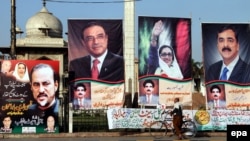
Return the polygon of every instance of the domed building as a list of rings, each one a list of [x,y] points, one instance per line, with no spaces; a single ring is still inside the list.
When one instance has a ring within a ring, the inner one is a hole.
[[[47,10],[47,9],[45,6],[41,9],[42,10],[30,18],[28,20],[26,26],[26,37],[29,38],[44,38],[48,37],[55,38],[62,38],[62,24],[60,20]]]
[[[33,16],[28,19],[26,25],[26,37],[17,39],[16,44],[17,46],[24,47],[65,47],[68,45],[67,44],[62,37],[62,31],[63,27],[61,21],[51,13],[50,13],[44,5],[40,11]]]
[[[50,13],[46,7],[44,2],[42,9],[34,15],[27,20],[26,25],[26,31],[22,31],[17,26],[16,30],[17,34],[20,33],[26,33],[26,36],[24,38],[20,37],[16,39],[16,59],[19,60],[56,60],[60,62],[59,74],[62,74],[60,80],[63,80],[63,77],[68,68],[68,53],[67,42],[64,40],[62,35],[63,31],[63,26],[60,20],[51,13]],[[65,86],[63,83],[60,83],[60,90],[59,92],[61,96],[63,95]]]
[[[50,60],[59,61],[59,72],[60,76],[59,93],[59,97],[63,102],[65,96],[68,92],[68,88],[66,84],[68,65],[68,51],[67,42],[63,38],[63,27],[62,22],[47,9],[44,1],[41,10],[28,19],[26,23],[26,30],[22,32],[20,28],[16,27],[16,34],[20,34],[24,33],[24,37],[17,35],[16,42],[16,60]],[[59,117],[63,118],[62,117],[61,112],[59,112]]]
[[[43,60],[58,60],[63,64],[59,64],[65,68],[61,68],[60,73],[62,73],[67,70],[67,60],[68,56],[67,49],[67,42],[64,40],[62,35],[63,31],[63,26],[60,20],[51,13],[49,12],[44,3],[44,4],[41,10],[27,20],[26,25],[26,31],[23,31],[27,34],[26,35],[23,39],[22,37],[16,39],[16,59],[21,60],[38,60],[36,59]],[[17,33],[19,33],[18,30]]]

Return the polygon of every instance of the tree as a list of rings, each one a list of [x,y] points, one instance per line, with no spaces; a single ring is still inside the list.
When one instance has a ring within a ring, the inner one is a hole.
[[[200,91],[201,86],[200,88],[201,77],[204,75],[203,69],[203,65],[202,62],[195,62],[194,58],[193,60],[192,58],[192,77],[194,80],[195,86],[195,88],[199,93]]]

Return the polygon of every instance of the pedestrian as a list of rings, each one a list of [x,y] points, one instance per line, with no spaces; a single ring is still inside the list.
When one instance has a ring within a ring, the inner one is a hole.
[[[179,140],[181,140],[183,138],[181,132],[181,128],[183,120],[182,119],[182,107],[179,101],[179,98],[175,98],[174,101],[174,106],[172,111],[170,113],[172,117],[173,115],[173,124],[175,131],[176,135],[177,135]]]

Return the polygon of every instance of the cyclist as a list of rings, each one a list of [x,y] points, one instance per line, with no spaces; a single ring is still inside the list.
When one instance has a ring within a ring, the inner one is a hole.
[[[176,134],[180,140],[183,138],[181,133],[182,119],[182,107],[179,101],[179,98],[175,98],[174,101],[174,105],[173,109],[170,113],[172,116],[173,114],[173,125],[176,132]]]

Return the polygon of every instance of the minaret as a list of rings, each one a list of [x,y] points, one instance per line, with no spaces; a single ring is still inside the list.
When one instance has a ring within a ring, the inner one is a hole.
[[[46,2],[47,1],[43,0],[43,7],[46,7]]]
[[[132,94],[132,101],[134,96],[135,91],[136,77],[134,72],[135,72],[134,62],[135,54],[135,18],[135,2],[134,0],[130,2],[126,2],[126,0],[124,0],[124,28],[123,29],[124,33],[124,48],[125,66],[125,73],[126,71],[125,78],[125,92],[128,93]]]

